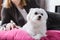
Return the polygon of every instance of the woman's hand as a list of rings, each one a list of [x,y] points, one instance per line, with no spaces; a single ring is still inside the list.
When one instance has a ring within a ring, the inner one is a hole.
[[[14,23],[8,23],[6,26],[6,30],[18,29],[21,27],[18,26]]]

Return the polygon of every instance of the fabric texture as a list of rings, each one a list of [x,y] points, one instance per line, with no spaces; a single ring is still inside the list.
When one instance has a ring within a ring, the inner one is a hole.
[[[60,30],[60,13],[56,13],[50,12],[47,11],[48,16],[47,25],[47,29],[50,30]]]
[[[25,31],[21,29],[14,29],[12,30],[4,31],[0,31],[0,40],[36,40],[34,39]],[[48,30],[47,32],[47,36],[46,37],[42,37],[41,40],[60,40],[60,31],[58,30]]]
[[[15,25],[22,26],[27,22],[24,20],[24,18],[17,8],[14,3],[11,2],[12,6],[9,8],[7,8],[3,7],[1,13],[2,20],[2,24],[1,25],[9,23],[11,20],[17,24]]]

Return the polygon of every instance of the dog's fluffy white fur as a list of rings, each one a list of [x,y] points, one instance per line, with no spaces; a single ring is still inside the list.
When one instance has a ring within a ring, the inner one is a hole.
[[[29,14],[27,16],[27,22],[23,27],[23,29],[29,33],[32,37],[33,38],[38,39],[38,40],[42,37],[46,36],[46,30],[47,32],[46,26],[47,18],[48,18],[47,14],[45,10],[41,8],[31,8]]]

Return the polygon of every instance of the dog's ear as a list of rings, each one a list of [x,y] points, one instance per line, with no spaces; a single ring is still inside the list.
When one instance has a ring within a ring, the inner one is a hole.
[[[29,11],[28,15],[27,16],[27,21],[29,21],[33,10],[33,9],[32,7]]]
[[[44,16],[48,18],[48,17],[47,13],[44,9],[40,8],[40,12],[41,10],[44,14]]]
[[[42,8],[39,9],[42,10],[44,12],[46,11]]]

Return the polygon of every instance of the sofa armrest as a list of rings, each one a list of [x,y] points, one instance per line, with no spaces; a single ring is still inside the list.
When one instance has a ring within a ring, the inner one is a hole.
[[[60,30],[60,13],[56,13],[50,12],[47,11],[48,16],[47,25],[47,29],[50,30]]]

